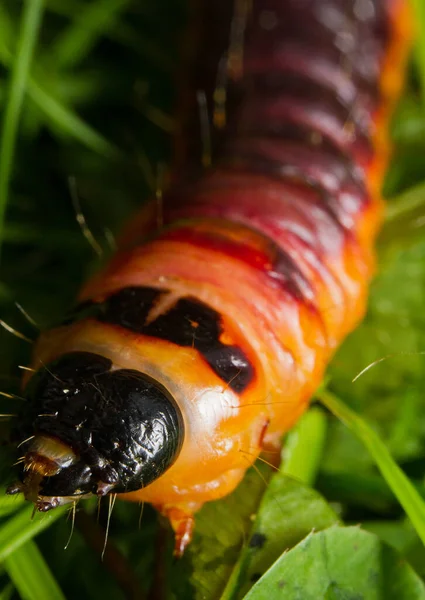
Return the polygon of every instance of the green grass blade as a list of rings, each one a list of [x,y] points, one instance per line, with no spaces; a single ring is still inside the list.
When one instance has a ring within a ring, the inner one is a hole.
[[[90,51],[100,37],[104,36],[114,23],[119,15],[129,4],[129,0],[99,0],[87,4],[84,11],[79,14],[77,19],[71,24],[56,42],[53,47],[49,50],[55,58],[55,66],[59,69],[75,67]]]
[[[0,38],[4,45],[11,46],[13,42],[16,38],[16,24],[9,13],[5,6],[0,3]]]
[[[156,68],[166,72],[171,72],[173,67],[172,61],[166,50],[158,45],[155,40],[155,30],[149,39],[146,34],[142,35],[128,24],[123,21],[114,20],[113,26],[109,27],[101,32],[102,36],[127,48],[146,59]],[[50,11],[62,16],[68,17],[72,22],[77,20],[78,11],[74,2],[67,3],[62,0],[53,2],[50,0],[48,7]],[[142,9],[144,5],[140,4],[138,10]]]
[[[423,543],[425,544],[425,503],[415,488],[391,456],[386,446],[373,429],[358,415],[349,408],[338,398],[328,391],[322,391],[317,392],[317,398],[355,434],[366,447],[375,461],[382,474],[411,521]]]
[[[77,114],[57,100],[41,87],[35,80],[31,79],[29,83],[29,96],[46,115],[52,123],[93,151],[108,158],[116,158],[119,154],[119,150],[80,118]]]
[[[285,474],[295,478],[309,485],[313,485],[317,474],[325,442],[327,425],[326,417],[323,411],[317,407],[312,407],[309,411],[304,414],[288,435],[283,447],[283,471]]]
[[[26,0],[22,14],[20,32],[18,38],[16,52],[12,68],[8,98],[5,109],[2,133],[0,144],[0,239],[1,241],[4,224],[4,219],[8,198],[8,193],[13,161],[18,125],[29,76],[29,72],[43,12],[43,0]]]
[[[425,3],[421,0],[411,0],[414,14],[414,20],[416,28],[416,41],[414,51],[415,60],[416,60],[417,69],[421,84],[422,100],[425,105],[425,34],[424,36],[425,28]]]
[[[81,235],[80,231],[72,232],[68,230],[58,228],[47,232],[41,228],[33,226],[32,228],[26,224],[22,225],[14,221],[9,220],[3,236],[3,241],[13,245],[19,245],[29,243],[37,244],[39,248],[47,248],[49,249],[62,247],[74,251],[81,246]]]
[[[387,204],[385,216],[387,224],[407,217],[412,214],[415,214],[418,210],[423,209],[425,210],[425,184],[421,183],[408,189],[392,200]]]
[[[13,585],[10,581],[0,592],[0,600],[10,600],[14,592],[14,587]]]
[[[108,158],[117,158],[121,152],[112,144],[81,119],[76,113],[56,99],[46,90],[32,77],[27,80],[28,90],[28,94],[30,98],[46,116],[48,124],[54,125],[90,149],[99,154]],[[12,62],[12,55],[10,51],[6,46],[3,39],[0,38],[0,61],[5,67],[9,67]]]
[[[0,518],[6,517],[17,511],[24,506],[25,500],[22,495],[16,495],[14,496],[6,495],[4,488],[0,488]]]
[[[28,505],[7,521],[0,529],[0,562],[4,560],[13,552],[40,532],[47,528],[57,519],[64,515],[65,509],[55,509],[50,515],[37,516],[31,521],[33,506]]]
[[[10,577],[18,591],[22,600],[66,600],[56,581],[36,545],[33,541],[28,541],[12,554],[5,561],[5,567]]]

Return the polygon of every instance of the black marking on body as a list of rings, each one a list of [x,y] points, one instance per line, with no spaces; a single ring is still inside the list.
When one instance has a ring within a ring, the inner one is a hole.
[[[312,301],[314,297],[314,290],[309,280],[303,273],[292,257],[282,248],[269,238],[273,251],[271,267],[267,272],[268,277],[272,279],[274,283],[278,283],[279,287],[293,296],[297,302],[307,304],[312,308]]]
[[[252,548],[258,549],[262,549],[267,540],[267,536],[259,532],[255,532],[251,537],[249,544],[249,547]]]
[[[134,311],[134,289],[139,290],[138,297],[139,305],[138,307],[140,319],[145,322],[150,311],[163,292],[162,290],[156,288],[144,287],[135,288],[129,287],[120,291],[120,306],[115,309],[120,310],[122,321],[125,322],[127,318],[127,312],[131,313],[129,319],[132,320],[132,315]],[[97,318],[103,311],[104,303],[98,303],[88,300],[77,305],[62,321],[59,325],[68,325],[89,317]],[[111,296],[112,310],[114,302],[114,296]]]
[[[83,318],[90,316],[101,322],[119,326],[136,333],[165,340],[183,347],[192,347],[197,350],[212,369],[234,392],[241,393],[254,378],[254,368],[241,348],[235,345],[225,345],[219,339],[222,333],[221,317],[214,309],[193,298],[181,298],[165,314],[161,314],[150,323],[146,323],[148,315],[163,291],[158,289],[146,287],[127,287],[113,294],[100,304],[92,303],[90,307],[84,306]],[[79,320],[77,309],[74,316]]]

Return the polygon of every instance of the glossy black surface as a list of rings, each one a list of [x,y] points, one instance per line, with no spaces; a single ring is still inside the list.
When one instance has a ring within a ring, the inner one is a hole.
[[[39,494],[49,496],[66,496],[90,492],[101,495],[110,491],[120,492],[137,490],[155,480],[174,462],[180,450],[184,433],[184,426],[180,411],[170,394],[158,383],[136,370],[111,370],[111,361],[99,355],[82,352],[74,352],[63,356],[55,362],[40,370],[31,380],[25,393],[30,402],[22,416],[23,427],[20,436],[43,434],[56,438],[70,446],[79,457],[79,461],[51,477],[44,477]],[[26,452],[31,441],[22,446]]]

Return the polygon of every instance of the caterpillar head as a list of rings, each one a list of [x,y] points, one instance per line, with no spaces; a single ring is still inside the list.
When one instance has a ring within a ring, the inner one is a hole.
[[[156,381],[136,370],[114,368],[110,360],[99,355],[85,352],[74,352],[64,355],[55,362],[40,369],[31,379],[24,393],[29,401],[21,417],[18,434],[23,456],[20,462],[20,480],[8,488],[8,494],[22,493],[42,512],[60,505],[93,495],[103,496],[109,493],[131,492],[145,487],[169,468],[178,456],[183,441],[184,429],[181,412],[168,391]]]

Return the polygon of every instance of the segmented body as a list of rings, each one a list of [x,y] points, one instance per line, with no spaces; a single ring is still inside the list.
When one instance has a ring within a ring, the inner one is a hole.
[[[172,395],[182,411],[186,433],[181,451],[173,466],[147,487],[129,494],[127,499],[148,501],[167,514],[179,536],[189,538],[192,514],[205,502],[230,493],[265,446],[275,445],[305,409],[335,348],[364,315],[368,285],[374,270],[373,243],[382,218],[381,183],[388,156],[387,123],[400,88],[409,39],[407,7],[402,0],[236,0],[205,1],[195,75],[184,105],[189,117],[185,137],[180,138],[173,186],[164,196],[159,215],[157,201],[146,207],[122,236],[122,247],[105,271],[88,283],[81,295],[81,307],[73,321],[43,335],[36,347],[35,369],[67,352],[85,351],[106,356],[117,368],[136,369],[161,383]],[[205,96],[213,124],[205,131],[205,117],[199,126],[195,97],[198,90]],[[198,173],[202,157],[213,165]]]

